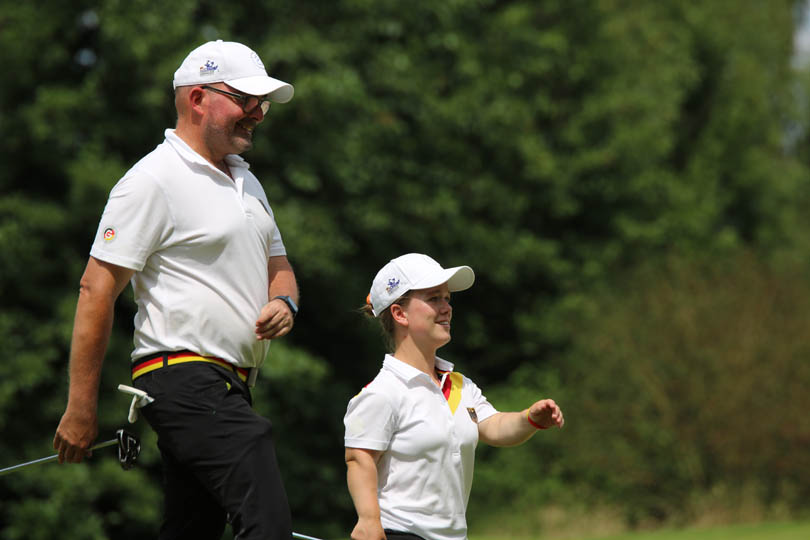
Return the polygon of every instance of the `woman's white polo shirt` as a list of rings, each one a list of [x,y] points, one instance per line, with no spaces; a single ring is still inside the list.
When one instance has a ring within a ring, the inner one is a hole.
[[[454,365],[436,357],[436,368],[443,372],[443,386],[448,392],[448,398],[432,381],[428,375],[387,354],[382,368],[374,380],[349,402],[345,418],[345,447],[384,451],[378,463],[378,496],[383,527],[413,533],[431,540],[457,540],[466,538],[467,527],[465,514],[473,479],[475,449],[478,441],[478,423],[498,413],[470,379],[452,371]]]

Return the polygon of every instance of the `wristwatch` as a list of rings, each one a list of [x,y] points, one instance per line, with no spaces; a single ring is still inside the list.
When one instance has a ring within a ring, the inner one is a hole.
[[[297,305],[290,296],[281,295],[273,298],[273,300],[277,299],[281,299],[287,304],[290,309],[294,318],[297,314],[299,310]]]

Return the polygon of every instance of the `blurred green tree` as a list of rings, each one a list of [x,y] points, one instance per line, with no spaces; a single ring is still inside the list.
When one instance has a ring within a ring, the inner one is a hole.
[[[810,482],[810,461],[803,449],[810,437],[810,425],[806,413],[810,400],[805,390],[810,384],[810,350],[806,338],[806,322],[810,307],[810,286],[804,265],[773,266],[751,252],[741,252],[723,257],[668,256],[667,260],[647,263],[595,294],[592,312],[567,320],[581,337],[545,371],[522,368],[513,373],[511,382],[487,396],[495,403],[519,408],[534,400],[530,387],[557,398],[567,416],[564,430],[539,433],[533,442],[517,449],[484,451],[472,499],[480,524],[491,526],[491,517],[481,510],[490,498],[510,500],[516,509],[527,514],[526,522],[542,529],[545,515],[542,502],[583,512],[590,508],[612,508],[631,525],[682,524],[702,520],[749,520],[805,512]],[[474,497],[485,490],[489,497]]]
[[[457,338],[445,355],[495,395],[517,384],[528,397],[546,378],[519,380],[513,374],[548,369],[551,357],[589,345],[567,321],[595,310],[593,294],[626,270],[670,252],[725,254],[740,247],[806,260],[807,150],[806,121],[795,102],[801,83],[790,66],[796,1],[719,0],[711,2],[469,0],[400,2],[359,0],[292,2],[269,0],[222,4],[205,0],[2,3],[0,25],[5,74],[0,89],[0,295],[0,345],[8,357],[0,366],[0,463],[14,463],[46,454],[66,396],[66,363],[77,285],[108,190],[128,167],[162,140],[162,130],[175,123],[170,89],[173,71],[191,48],[209,39],[243,40],[258,51],[272,74],[296,85],[296,98],[276,108],[255,134],[255,150],[246,155],[269,195],[302,287],[302,311],[293,333],[275,346],[257,391],[257,408],[275,421],[280,455],[298,529],[321,536],[345,534],[354,515],[343,482],[341,417],[347,400],[376,373],[383,345],[353,310],[363,303],[373,273],[389,259],[408,251],[428,252],[444,264],[471,264],[479,275],[475,289],[455,297]],[[22,537],[45,537],[58,527],[64,538],[148,536],[158,512],[159,463],[146,449],[143,469],[124,480],[91,480],[85,473],[44,467],[0,486],[0,530]],[[113,388],[126,380],[134,306],[122,298],[104,375],[102,433],[120,427],[127,403]],[[60,510],[64,498],[44,496],[45,481],[55,483],[54,493],[83,492],[86,498]],[[571,400],[587,390],[561,366],[558,376]],[[95,518],[71,522],[60,513],[81,506]],[[489,453],[482,458],[481,489],[502,489],[489,481]],[[596,479],[590,469],[555,477],[555,482]],[[117,528],[116,523],[133,523],[132,533]],[[121,496],[130,481],[144,484]],[[100,457],[86,468],[108,467]],[[619,293],[616,306],[632,297]]]

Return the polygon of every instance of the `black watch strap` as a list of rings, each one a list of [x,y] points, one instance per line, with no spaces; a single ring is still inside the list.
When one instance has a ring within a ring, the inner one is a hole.
[[[280,295],[273,298],[274,299],[281,299],[287,304],[290,309],[292,313],[293,317],[296,317],[299,309],[297,305],[290,296]]]

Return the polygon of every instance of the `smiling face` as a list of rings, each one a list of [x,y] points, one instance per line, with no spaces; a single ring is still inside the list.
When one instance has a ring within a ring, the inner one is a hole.
[[[202,135],[204,143],[214,157],[222,160],[226,154],[240,154],[252,148],[252,133],[256,126],[265,118],[260,106],[255,107],[252,111],[244,112],[241,105],[232,97],[215,92],[208,91],[205,96],[209,101],[208,113]],[[240,93],[234,89],[223,83],[217,83],[216,87],[229,92]]]
[[[429,289],[411,290],[410,299],[407,305],[403,307],[403,313],[406,317],[408,333],[415,342],[431,347],[438,348],[451,341],[451,330],[452,308],[450,301],[450,294],[447,283]]]

